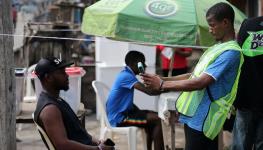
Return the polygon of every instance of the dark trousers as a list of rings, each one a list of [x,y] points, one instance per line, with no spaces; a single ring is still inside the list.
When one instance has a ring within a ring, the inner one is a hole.
[[[211,140],[204,135],[203,132],[198,131],[191,128],[186,125],[184,125],[185,137],[186,141],[185,146],[185,150],[218,150],[218,137],[217,137],[213,140]]]

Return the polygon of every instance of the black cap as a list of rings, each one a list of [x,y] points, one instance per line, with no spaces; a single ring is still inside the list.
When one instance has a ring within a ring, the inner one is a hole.
[[[37,78],[41,79],[43,78],[45,74],[52,72],[59,69],[64,68],[73,64],[73,62],[65,62],[62,60],[58,58],[51,56],[53,57],[49,57],[40,59],[35,68],[35,74],[39,77]]]

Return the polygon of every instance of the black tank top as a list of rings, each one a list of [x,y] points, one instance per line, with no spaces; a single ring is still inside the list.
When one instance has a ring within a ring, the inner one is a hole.
[[[78,118],[71,108],[68,104],[68,103],[63,100],[62,98],[57,99],[50,96],[47,93],[43,92],[40,95],[38,100],[36,109],[34,113],[34,120],[45,130],[42,124],[39,119],[39,115],[43,108],[48,105],[56,105],[59,109],[61,112],[63,121],[66,131],[68,139],[87,145],[92,145],[92,138],[82,126]]]

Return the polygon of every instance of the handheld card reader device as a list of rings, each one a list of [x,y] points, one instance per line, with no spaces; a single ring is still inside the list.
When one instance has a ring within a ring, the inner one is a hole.
[[[143,64],[140,62],[139,63],[138,61],[137,66],[140,74],[141,72],[143,74],[145,71]]]

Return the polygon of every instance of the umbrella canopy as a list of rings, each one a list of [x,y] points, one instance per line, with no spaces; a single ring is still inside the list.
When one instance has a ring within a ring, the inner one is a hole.
[[[208,26],[205,15],[209,8],[216,3],[221,2],[229,3],[224,0],[100,0],[100,1],[86,8],[83,18],[82,27],[82,32],[87,34],[108,37],[117,40],[139,42],[156,45],[156,44],[190,46],[194,45],[209,46],[214,43],[212,36],[208,33]],[[233,6],[235,13],[235,25],[237,31],[241,23],[245,17],[245,15]]]

